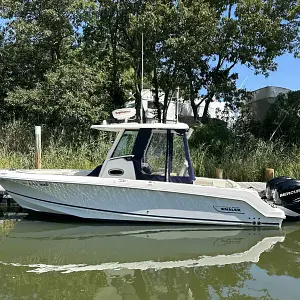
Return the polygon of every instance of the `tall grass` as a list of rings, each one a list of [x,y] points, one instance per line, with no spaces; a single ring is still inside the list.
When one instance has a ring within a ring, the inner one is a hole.
[[[266,168],[275,168],[275,176],[285,175],[300,179],[300,147],[294,146],[287,147],[283,142],[265,142],[257,139],[256,144],[252,141],[247,144],[232,144],[226,147],[221,155],[210,155],[210,145],[203,145],[199,148],[190,150],[195,170],[196,175],[200,176],[215,177],[215,167],[223,168],[225,177],[237,181],[264,181],[265,171]]]
[[[238,141],[229,143],[218,155],[211,151],[213,145],[205,144],[198,144],[196,148],[191,147],[191,156],[196,176],[215,177],[215,167],[221,167],[224,171],[224,177],[237,181],[264,181],[264,176],[265,168],[275,168],[275,176],[285,175],[300,179],[300,147],[296,146],[287,146],[283,141],[271,142],[265,142],[261,140],[251,140],[241,143]],[[91,169],[102,163],[114,140],[114,136],[96,131],[76,132],[72,135],[62,131],[51,131],[43,128],[42,139],[42,168],[54,168]],[[2,126],[0,134],[0,168],[22,168],[29,169],[34,168],[34,129],[18,122]]]
[[[107,152],[110,148],[114,139],[113,134],[107,134],[96,131],[78,132],[74,132],[73,136],[63,131],[52,131],[45,129],[42,132],[42,168],[59,168],[82,169],[91,169],[103,162],[106,156]],[[28,127],[25,124],[18,122],[2,126],[0,134],[0,168],[6,168],[13,169],[17,168],[26,169],[30,169],[34,168],[35,143],[34,128]]]

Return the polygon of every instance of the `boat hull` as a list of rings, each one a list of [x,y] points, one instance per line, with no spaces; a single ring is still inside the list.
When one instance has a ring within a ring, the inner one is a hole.
[[[76,217],[92,219],[149,222],[187,223],[198,224],[248,226],[267,226],[280,227],[285,215],[282,211],[271,206],[258,198],[251,192],[226,189],[159,182],[149,182],[126,180],[116,180],[76,176],[48,175],[35,177],[31,174],[26,174],[19,178],[9,175],[5,178],[1,177],[1,183],[18,204],[24,208],[36,211],[51,213],[71,215]],[[239,196],[245,194],[244,199]],[[231,197],[229,192],[234,193]]]

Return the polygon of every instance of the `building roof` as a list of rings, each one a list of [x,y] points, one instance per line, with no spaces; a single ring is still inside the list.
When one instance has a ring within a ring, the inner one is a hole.
[[[275,86],[267,86],[253,91],[253,96],[252,101],[257,101],[262,99],[271,98],[275,98],[281,93],[287,93],[292,90],[289,89]]]
[[[130,130],[138,130],[143,128],[152,129],[160,129],[164,130],[169,129],[177,130],[179,129],[188,131],[189,127],[187,124],[183,123],[166,123],[168,124],[162,123],[116,123],[114,124],[93,125],[90,128],[105,131],[110,131],[117,132],[125,129]]]

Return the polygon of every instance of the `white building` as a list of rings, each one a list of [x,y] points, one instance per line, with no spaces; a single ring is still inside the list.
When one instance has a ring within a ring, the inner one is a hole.
[[[192,123],[194,118],[194,117],[190,101],[173,95],[168,107],[167,114],[167,122],[176,122],[178,114],[178,121],[183,121],[187,123]],[[156,121],[156,108],[154,102],[154,95],[150,89],[144,89],[142,93],[143,105],[147,122],[151,122]],[[225,103],[223,102],[215,101],[210,104],[208,112],[211,118],[221,118],[221,112],[223,112],[225,108]],[[202,117],[205,105],[205,101],[199,105],[198,110],[198,115]],[[127,102],[126,107],[134,107],[136,101],[132,100],[132,101]],[[164,99],[164,94],[160,93],[159,101],[163,107]],[[202,100],[200,97],[194,102],[198,103]],[[230,112],[230,116],[234,116],[234,112]]]

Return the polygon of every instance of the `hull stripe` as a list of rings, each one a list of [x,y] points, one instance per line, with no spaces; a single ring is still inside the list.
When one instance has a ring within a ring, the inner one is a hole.
[[[119,214],[131,216],[148,217],[158,218],[162,218],[172,220],[181,220],[200,221],[221,222],[227,223],[246,224],[252,224],[252,221],[235,221],[225,220],[207,219],[203,219],[184,217],[161,216],[157,215],[140,214],[138,213],[124,212],[109,210],[95,208],[91,208],[79,206],[68,204],[55,202],[41,199],[17,193],[7,190],[6,190],[8,193],[27,198],[38,201],[62,206],[75,208],[89,210],[102,212],[115,214]],[[279,226],[279,223],[265,222],[261,222],[261,225],[274,225]]]

